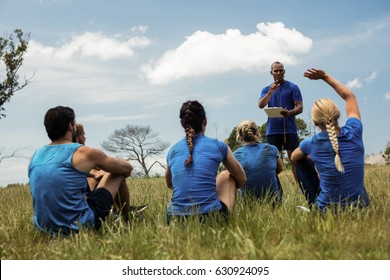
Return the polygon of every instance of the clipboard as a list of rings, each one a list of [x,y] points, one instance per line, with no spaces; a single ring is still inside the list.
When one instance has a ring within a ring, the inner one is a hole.
[[[280,107],[268,107],[270,108],[265,108],[264,110],[268,117],[271,118],[277,118],[284,117],[281,113],[283,110],[284,112],[284,108]]]

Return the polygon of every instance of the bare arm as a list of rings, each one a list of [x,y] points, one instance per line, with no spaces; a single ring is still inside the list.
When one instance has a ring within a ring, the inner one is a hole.
[[[74,167],[79,170],[85,172],[89,173],[93,168],[98,168],[110,173],[120,175],[126,177],[130,176],[131,172],[133,168],[127,161],[111,157],[106,154],[102,151],[98,149],[92,148],[85,146],[80,146],[76,151],[73,156],[72,161]]]
[[[272,95],[277,88],[279,88],[280,84],[280,82],[279,81],[275,81],[275,82],[271,84],[270,88],[266,95],[262,98],[259,99],[258,103],[258,107],[262,109],[267,105]]]
[[[350,90],[340,82],[328,74],[324,71],[319,69],[309,68],[304,74],[304,76],[312,80],[316,80],[321,79],[330,85],[338,94],[342,98],[346,101],[346,112],[348,118],[353,117],[361,119],[360,111],[356,97],[352,91]]]
[[[235,179],[238,188],[239,188],[245,184],[247,179],[246,176],[245,172],[240,164],[234,156],[230,148],[228,146],[228,152],[227,157],[223,162],[224,165],[229,172],[231,176]]]
[[[295,107],[291,110],[288,110],[286,109],[280,113],[285,117],[294,116],[299,114],[302,113],[303,109],[303,102],[301,101],[295,101],[294,103]]]
[[[300,160],[306,157],[306,156],[299,147],[297,148],[293,151],[293,152],[291,156],[291,160],[294,164],[295,163]]]

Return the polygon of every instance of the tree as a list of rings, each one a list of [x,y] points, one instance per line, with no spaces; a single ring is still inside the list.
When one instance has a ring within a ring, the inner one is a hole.
[[[383,154],[382,155],[383,159],[384,158],[387,165],[390,164],[390,141],[389,141],[386,146],[386,148]]]
[[[2,155],[0,151],[0,165],[2,161],[6,159],[13,158],[24,158],[28,159],[28,157],[19,155],[16,153],[20,152],[20,151],[25,149],[26,148],[22,148],[18,149],[14,151],[10,154]]]
[[[170,143],[162,141],[157,137],[158,133],[151,131],[153,130],[149,126],[127,125],[126,127],[116,130],[109,136],[107,141],[104,141],[101,145],[104,149],[117,155],[125,160],[136,161],[140,164],[146,177],[149,177],[149,173],[152,167],[157,163],[162,167],[165,168],[165,166],[156,160],[149,166],[146,161],[153,156],[159,155],[166,149],[169,147]]]
[[[297,133],[299,137],[299,142],[300,142],[305,138],[310,135],[310,128],[309,130],[308,126],[304,120],[300,118],[296,118],[295,121],[297,129]]]
[[[21,82],[19,82],[19,76],[17,73],[20,68],[23,64],[24,56],[27,51],[29,40],[29,34],[25,37],[21,29],[15,29],[13,34],[6,38],[0,36],[0,56],[1,62],[0,69],[0,119],[6,116],[4,112],[5,110],[3,106],[5,102],[9,102],[10,98],[14,95],[14,93],[22,89],[29,83],[31,79],[25,79]]]

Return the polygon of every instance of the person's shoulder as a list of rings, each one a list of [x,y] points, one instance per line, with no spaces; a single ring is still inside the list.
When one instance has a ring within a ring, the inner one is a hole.
[[[268,143],[259,143],[260,147],[266,151],[267,151],[267,153],[275,154],[279,154],[279,152],[276,146],[272,145]]]
[[[95,148],[83,145],[79,145],[78,147],[76,146],[75,145],[75,149],[76,147],[75,156],[76,154],[80,156],[81,155],[88,158],[92,158],[100,156],[105,154],[103,151],[97,148]]]
[[[225,148],[226,146],[226,149],[228,145],[224,142],[219,140],[216,138],[212,138],[206,137],[210,139],[208,140],[211,141],[215,143],[220,147],[224,147]]]
[[[168,152],[168,154],[170,154],[175,151],[180,150],[184,147],[182,146],[187,146],[186,138],[182,138],[171,146]]]
[[[293,82],[289,80],[285,80],[285,84],[289,85],[290,86],[295,86],[298,87],[296,86],[298,85]]]
[[[242,146],[241,146],[232,152],[234,153],[232,154],[239,154],[246,150],[246,148],[247,150],[246,145]]]
[[[292,82],[288,80],[286,80],[285,83],[289,88],[295,89],[300,91],[299,86],[293,82]]]
[[[340,133],[340,137],[344,135],[351,134],[349,133],[355,132],[353,133],[357,132],[359,134],[361,134],[363,130],[363,125],[360,119],[353,117],[347,119],[346,123],[341,129]]]
[[[259,143],[259,145],[267,149],[276,150],[278,149],[275,147],[275,146],[268,143]]]
[[[351,117],[347,119],[346,125],[355,125],[362,126],[362,124],[361,120],[355,117]]]

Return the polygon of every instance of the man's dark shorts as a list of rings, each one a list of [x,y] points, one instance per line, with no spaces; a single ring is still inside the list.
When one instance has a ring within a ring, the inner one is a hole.
[[[112,206],[113,204],[113,199],[110,192],[106,189],[102,188],[97,188],[90,194],[88,196],[86,200],[90,208],[94,210],[95,216],[95,229],[98,230],[101,226],[101,221],[100,219],[104,220],[109,214]]]
[[[281,134],[275,134],[271,135],[267,135],[266,138],[266,143],[268,143],[275,146],[279,151],[286,150],[294,151],[299,145],[299,141],[298,136],[297,134],[285,134],[287,135]],[[286,136],[286,139],[284,139],[284,136]],[[286,140],[286,143],[283,142]]]

